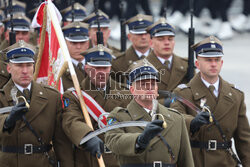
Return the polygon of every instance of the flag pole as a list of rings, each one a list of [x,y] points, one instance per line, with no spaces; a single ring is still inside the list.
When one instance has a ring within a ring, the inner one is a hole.
[[[65,59],[68,63],[68,67],[71,75],[74,86],[79,97],[79,99],[82,111],[83,114],[87,125],[93,130],[94,130],[93,127],[90,117],[87,111],[86,105],[82,96],[81,97],[81,92],[79,82],[74,69],[70,56],[61,28],[60,23],[59,23],[52,3],[51,0],[48,0],[48,11],[52,21],[59,43],[63,55]],[[99,158],[97,158],[98,162],[100,167],[105,167],[105,165],[102,156]]]

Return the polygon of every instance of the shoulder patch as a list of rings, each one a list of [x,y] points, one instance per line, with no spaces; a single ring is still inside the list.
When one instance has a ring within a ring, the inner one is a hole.
[[[180,88],[181,90],[187,88],[189,87],[185,84],[181,84],[176,87]]]

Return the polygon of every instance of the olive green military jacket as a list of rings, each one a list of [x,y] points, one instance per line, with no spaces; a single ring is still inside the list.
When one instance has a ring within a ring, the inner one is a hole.
[[[244,93],[234,87],[234,85],[230,84],[224,80],[220,77],[219,95],[217,99],[216,99],[202,81],[199,73],[186,85],[182,85],[175,89],[174,93],[188,100],[194,104],[198,107],[200,106],[201,100],[206,100],[206,105],[209,107],[215,118],[219,123],[221,127],[223,132],[226,136],[227,140],[229,141],[233,138],[235,142],[236,149],[243,166],[250,166],[250,130],[248,120],[246,114],[246,106],[244,102]],[[194,160],[196,166],[209,167],[219,166],[234,167],[236,166],[236,162],[234,160],[226,150],[207,151],[204,149],[192,148]],[[200,130],[190,137],[190,139],[202,142],[207,142],[210,140],[217,140],[217,142],[223,142],[221,135],[217,127],[213,124],[201,126]],[[177,101],[171,106],[179,111],[185,115],[188,131],[190,127],[190,123],[197,114],[197,113],[184,105]]]
[[[63,87],[65,91],[69,88],[74,87],[73,81],[71,77],[71,75],[69,69],[68,69],[63,73],[62,78]],[[86,77],[86,73],[81,71],[82,70],[78,69],[73,63],[74,70],[75,68],[76,75],[78,79],[79,83],[80,84],[82,80]]]
[[[162,114],[167,124],[167,128],[162,131],[161,134],[170,146],[174,154],[175,158],[173,159],[169,152],[167,147],[159,137],[154,137],[150,142],[146,149],[142,152],[136,152],[135,147],[137,138],[143,131],[145,127],[129,127],[116,129],[109,131],[105,134],[105,142],[110,150],[113,151],[119,160],[120,165],[133,164],[153,164],[154,161],[161,161],[166,164],[176,164],[181,167],[194,167],[193,161],[188,135],[185,123],[184,118],[181,114],[176,111],[165,107],[159,104],[156,112]],[[127,109],[117,108],[112,111],[108,117],[108,121],[110,124],[118,122],[129,121],[151,121],[151,116],[134,100],[132,100],[127,107]]]
[[[115,72],[125,72],[127,71],[129,66],[134,62],[138,60],[139,60],[139,58],[135,51],[136,50],[132,47],[134,46],[130,46],[126,51],[116,56],[117,58],[112,61],[112,70]]]
[[[6,83],[7,83],[10,78],[10,75],[7,70],[7,64],[4,62],[0,60],[0,88],[1,90]]]
[[[65,111],[63,114],[63,127],[66,134],[71,140],[74,145],[78,146],[76,150],[75,157],[75,165],[78,167],[97,167],[99,166],[95,157],[91,156],[89,152],[85,151],[79,147],[79,144],[82,138],[92,130],[89,127],[85,122],[81,109],[79,101],[77,97],[68,89],[63,95],[64,101],[68,102],[64,109]],[[120,89],[118,83],[112,80],[107,84],[105,92],[98,91],[94,85],[90,81],[89,77],[86,77],[82,82],[80,86],[82,90],[83,90],[93,98],[105,111],[105,112],[109,112],[113,110],[116,106],[121,106],[125,107],[129,102],[129,98],[128,100],[124,99],[119,99],[120,95],[128,93],[129,92],[122,87]],[[103,154],[104,161],[107,167],[119,167],[117,162],[112,154]],[[91,118],[92,124],[94,129],[98,129],[98,124],[95,120]],[[102,136],[98,136],[102,138]]]
[[[27,120],[31,125],[36,132],[41,138],[43,142],[47,145],[51,143],[54,151],[50,150],[49,155],[54,158],[55,154],[62,167],[72,167],[73,165],[72,148],[71,144],[66,136],[63,132],[61,125],[61,114],[62,108],[60,94],[55,90],[47,86],[43,86],[32,81],[31,96],[31,100],[30,107],[29,111],[25,115]],[[39,146],[40,144],[34,134],[27,127],[23,120],[19,120],[17,121],[14,129],[10,133],[7,131],[3,131],[3,128],[5,120],[9,114],[0,114],[0,139],[1,147],[5,146],[22,147],[26,144],[31,144],[34,146]],[[51,167],[48,159],[44,153],[36,153],[29,155],[13,153],[8,153],[0,151],[0,161],[1,167],[27,167],[31,166],[40,167]],[[4,87],[0,92],[0,108],[9,106],[13,106],[13,101],[10,92],[14,85],[13,81],[11,79]],[[21,91],[18,91],[17,96],[21,95]]]
[[[167,66],[162,64],[161,62],[154,53],[155,52],[151,52],[146,59],[158,70],[160,75],[159,74],[158,90],[173,91],[179,84],[186,83],[189,81],[186,79],[187,67],[188,69],[188,63],[187,59],[180,57],[174,54],[173,56],[171,69],[169,70],[168,71]],[[162,104],[164,104],[164,98],[161,94],[158,98],[159,102]]]

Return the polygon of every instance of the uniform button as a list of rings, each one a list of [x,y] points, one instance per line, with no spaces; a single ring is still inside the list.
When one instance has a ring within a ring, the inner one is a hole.
[[[22,128],[21,127],[20,132],[23,132],[24,130],[24,128]]]
[[[3,75],[5,72],[4,70],[1,71]]]
[[[198,94],[200,93],[195,93],[196,96],[200,95]]]
[[[151,147],[147,150],[150,152],[154,149]]]
[[[229,96],[232,96],[232,93],[230,91]]]
[[[180,67],[183,71],[184,67],[183,66]]]

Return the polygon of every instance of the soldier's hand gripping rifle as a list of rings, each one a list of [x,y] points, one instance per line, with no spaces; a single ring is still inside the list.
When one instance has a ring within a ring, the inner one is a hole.
[[[191,17],[189,18],[191,18],[190,22],[191,20],[191,25],[189,29],[188,40],[188,67],[186,76],[188,81],[189,81],[193,78],[194,74],[195,67],[194,64],[194,53],[192,49],[191,50],[191,46],[194,44],[194,40],[195,30],[193,26],[193,21],[194,5],[194,1],[192,0],[188,1],[190,2],[190,13]]]
[[[94,6],[95,12],[97,19],[98,31],[96,32],[97,40],[97,44],[104,44],[103,39],[103,34],[100,28],[100,19],[99,21],[100,15],[98,10],[99,6],[99,0],[94,0]]]
[[[9,0],[9,11],[10,17],[11,27],[11,31],[9,33],[9,42],[10,46],[16,43],[16,35],[14,30],[13,17],[13,9],[12,0]]]
[[[119,6],[120,10],[120,21],[121,33],[121,37],[120,41],[121,45],[121,50],[122,52],[126,50],[126,27],[125,20],[126,22],[125,13],[126,11],[124,5],[125,5],[125,1],[124,0],[120,0]]]

